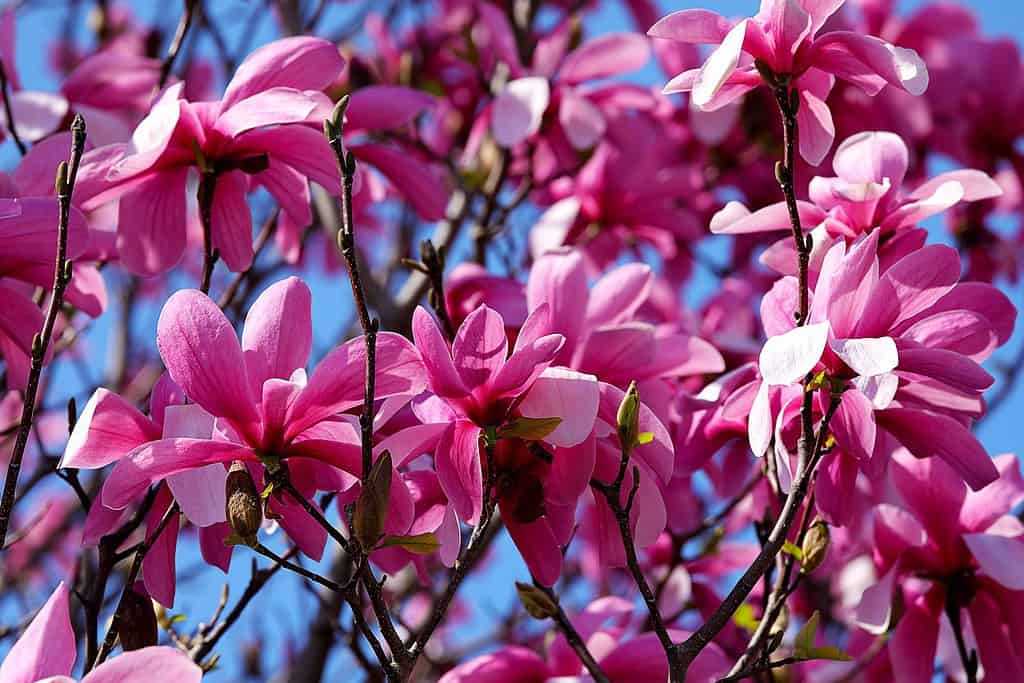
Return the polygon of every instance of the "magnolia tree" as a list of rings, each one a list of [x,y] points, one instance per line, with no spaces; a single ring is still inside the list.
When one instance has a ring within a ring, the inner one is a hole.
[[[6,472],[0,504],[0,683],[273,680],[441,681],[448,683],[819,681],[1024,682],[1024,481],[1015,455],[990,453],[974,429],[1011,392],[1021,361],[1006,356],[1017,313],[1004,291],[1017,280],[1024,173],[1024,72],[1016,44],[984,35],[970,8],[942,2],[901,15],[885,0],[763,0],[756,16],[727,18],[708,10],[559,0],[161,2],[152,26],[119,2],[58,2],[64,32],[44,36],[31,2],[15,3],[0,18],[0,86],[8,173],[0,175],[1,452]],[[17,67],[48,49],[48,71]]]

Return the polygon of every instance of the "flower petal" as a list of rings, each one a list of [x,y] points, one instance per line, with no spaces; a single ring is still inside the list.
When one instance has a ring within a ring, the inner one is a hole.
[[[767,340],[759,356],[759,365],[764,381],[771,385],[788,385],[797,382],[813,369],[820,359],[828,341],[829,325],[826,321],[818,324],[802,326]]]

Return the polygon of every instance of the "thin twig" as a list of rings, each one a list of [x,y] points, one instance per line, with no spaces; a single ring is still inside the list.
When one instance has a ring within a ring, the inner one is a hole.
[[[24,156],[27,152],[27,147],[21,139],[18,133],[9,94],[9,81],[5,66],[2,60],[0,60],[0,94],[2,96],[4,112],[7,123],[7,128],[21,155]]]
[[[158,83],[157,90],[162,90],[166,84],[171,72],[175,59],[180,51],[192,22],[199,0],[184,0],[184,8],[173,38],[161,66]]]
[[[30,369],[24,397],[23,409],[14,448],[9,463],[0,506],[0,550],[5,547],[6,536],[14,506],[18,479],[25,451],[33,424],[37,395],[46,354],[63,301],[64,292],[72,277],[71,263],[67,258],[67,250],[72,194],[86,138],[85,120],[77,114],[71,126],[72,142],[68,163],[61,165],[56,189],[59,206],[57,245],[53,290],[42,329],[33,339]]]
[[[555,608],[555,612],[551,617],[565,637],[568,643],[596,683],[610,683],[610,679],[597,662],[579,633],[563,609],[556,595],[553,590],[534,579],[533,583],[535,587],[546,594],[551,601]]]
[[[180,510],[178,505],[175,501],[167,509],[153,533],[148,535],[136,552],[131,566],[125,580],[124,586],[112,619],[99,652],[92,665],[93,669],[103,663],[114,647],[117,638],[121,609],[125,596],[133,587],[141,569],[144,558],[174,517],[178,515]]]

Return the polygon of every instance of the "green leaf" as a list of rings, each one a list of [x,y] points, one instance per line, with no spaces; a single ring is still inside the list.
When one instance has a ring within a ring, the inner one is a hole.
[[[796,636],[794,643],[794,648],[793,653],[795,657],[802,659],[810,659],[809,653],[814,649],[814,644],[820,617],[817,610],[811,616],[804,624]]]
[[[558,417],[538,418],[520,417],[499,427],[496,432],[497,438],[517,438],[532,441],[540,440],[548,436],[558,427],[562,420]]]
[[[851,661],[850,657],[834,646],[815,646],[815,640],[820,618],[819,612],[815,611],[802,627],[794,640],[793,656],[801,660],[812,660],[816,659],[838,661]]]
[[[648,431],[646,432],[640,432],[637,437],[637,444],[642,445],[647,444],[652,442],[654,438],[653,432]]]
[[[426,555],[431,554],[439,550],[441,545],[433,531],[419,534],[407,536],[385,536],[379,547],[400,547],[412,553]]]
[[[733,620],[736,625],[751,633],[755,632],[759,624],[759,620],[755,616],[753,607],[748,603],[743,603],[736,611],[733,616]]]
[[[786,540],[782,548],[782,552],[789,554],[796,558],[799,562],[803,560],[803,552],[801,548],[793,543]]]
[[[390,453],[385,450],[373,464],[362,485],[362,489],[356,502],[353,519],[354,536],[362,548],[368,550],[374,547],[383,533],[387,517],[393,467]]]
[[[811,655],[810,659],[838,661],[852,661],[853,658],[848,655],[837,648],[833,646],[814,647],[811,651]]]

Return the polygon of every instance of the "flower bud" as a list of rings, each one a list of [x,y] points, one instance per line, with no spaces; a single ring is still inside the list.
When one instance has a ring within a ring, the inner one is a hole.
[[[527,613],[535,619],[542,620],[553,617],[558,611],[557,605],[546,592],[533,585],[516,581],[515,586],[520,601]]]
[[[816,518],[805,535],[801,549],[802,551],[801,572],[807,574],[811,573],[817,569],[826,558],[830,541],[830,534],[828,526],[822,519]]]
[[[260,497],[252,477],[244,463],[237,461],[231,465],[226,481],[226,518],[234,533],[242,540],[247,543],[254,543],[262,522],[262,513]]]
[[[152,601],[148,596],[133,589],[129,588],[124,591],[117,613],[118,618],[117,627],[118,636],[125,652],[156,645],[158,641],[157,620]]]
[[[640,400],[636,382],[632,381],[618,409],[617,416],[617,428],[621,447],[625,453],[629,453],[637,443],[639,436],[639,410]]]

